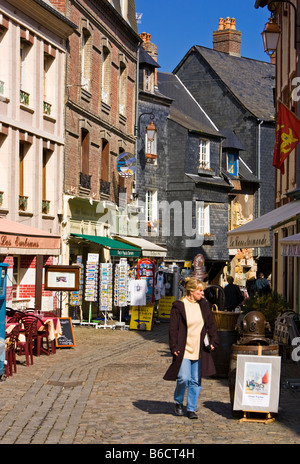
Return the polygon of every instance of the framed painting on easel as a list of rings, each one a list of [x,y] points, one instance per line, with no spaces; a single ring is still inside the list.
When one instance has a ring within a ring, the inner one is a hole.
[[[264,356],[238,355],[237,362],[235,389],[233,409],[238,411],[259,412],[268,414],[278,412],[280,385],[281,357],[277,356]]]

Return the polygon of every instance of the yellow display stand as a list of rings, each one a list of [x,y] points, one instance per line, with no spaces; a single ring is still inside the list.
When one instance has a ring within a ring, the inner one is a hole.
[[[152,305],[148,305],[150,306],[133,306],[131,312],[130,324],[129,328],[131,329],[146,330],[150,331],[152,328],[153,314],[154,310],[154,306]]]
[[[174,300],[175,302],[175,297],[173,296],[168,296],[163,298],[162,297],[159,301],[158,306],[158,318],[164,319],[163,318],[169,319],[170,317],[172,307]]]

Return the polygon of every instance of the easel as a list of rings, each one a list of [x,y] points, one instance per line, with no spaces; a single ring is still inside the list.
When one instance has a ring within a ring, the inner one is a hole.
[[[243,409],[243,418],[240,419],[239,422],[258,422],[266,424],[270,423],[275,421],[275,419],[271,414],[270,412],[260,411],[244,411]],[[265,418],[254,417],[250,417],[251,414],[256,414],[261,415],[266,414]],[[262,346],[258,344],[258,356],[262,356]]]

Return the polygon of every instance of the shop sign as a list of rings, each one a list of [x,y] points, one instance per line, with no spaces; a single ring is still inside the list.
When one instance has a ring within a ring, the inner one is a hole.
[[[140,250],[128,250],[116,249],[112,249],[110,250],[110,254],[111,256],[126,257],[139,257],[140,255]]]
[[[271,245],[270,241],[269,232],[258,232],[256,233],[254,232],[250,234],[236,234],[228,235],[228,248],[230,249],[247,248],[266,247]]]
[[[60,246],[58,238],[42,237],[36,237],[13,235],[8,235],[0,234],[0,248],[12,248],[35,249],[46,248],[50,249],[52,248],[56,249]]]
[[[281,254],[282,256],[286,256],[295,257],[300,256],[300,244],[287,244],[283,245],[282,243],[281,248]]]

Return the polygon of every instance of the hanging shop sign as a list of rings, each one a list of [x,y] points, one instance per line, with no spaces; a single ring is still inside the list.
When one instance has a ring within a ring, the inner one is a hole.
[[[45,266],[45,280],[44,289],[52,291],[79,291],[80,273],[80,266],[76,266],[74,265],[70,266],[58,265],[51,265],[49,266]]]
[[[136,170],[136,158],[132,154],[125,152],[118,156],[117,163],[117,168],[118,174],[122,177],[132,177]]]

